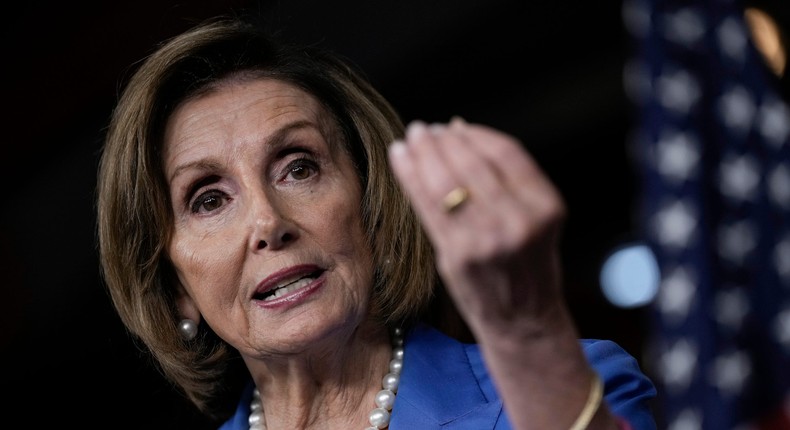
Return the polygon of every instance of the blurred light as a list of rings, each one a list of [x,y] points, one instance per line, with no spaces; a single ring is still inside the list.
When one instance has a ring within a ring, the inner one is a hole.
[[[784,73],[787,59],[786,47],[782,44],[781,32],[775,20],[768,14],[762,10],[752,7],[748,7],[744,13],[744,17],[748,26],[756,47],[763,56],[770,69],[780,78]]]
[[[620,247],[611,253],[605,261],[600,272],[600,283],[604,296],[614,305],[624,308],[632,308],[642,306],[651,302],[658,291],[660,280],[660,273],[658,265],[652,252],[648,246],[638,243],[634,243]]]

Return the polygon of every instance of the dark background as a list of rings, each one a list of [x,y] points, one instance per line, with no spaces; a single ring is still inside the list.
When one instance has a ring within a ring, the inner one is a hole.
[[[598,270],[607,253],[619,244],[637,237],[634,210],[639,185],[628,158],[627,141],[634,117],[622,88],[622,67],[630,52],[618,1],[530,2],[519,0],[352,2],[297,1],[143,1],[127,2],[14,2],[5,6],[2,59],[3,113],[0,180],[3,186],[0,215],[0,358],[3,371],[4,417],[23,420],[25,427],[52,427],[64,424],[97,424],[105,427],[139,429],[211,428],[156,372],[125,332],[111,305],[100,279],[95,243],[94,194],[96,168],[102,135],[118,93],[136,63],[159,42],[216,13],[247,9],[261,13],[267,24],[295,40],[323,44],[353,59],[400,112],[404,120],[446,121],[453,115],[495,126],[520,138],[561,190],[570,210],[564,244],[567,296],[582,336],[614,339],[646,365],[643,352],[649,331],[646,308],[620,309],[607,304],[598,286]]]

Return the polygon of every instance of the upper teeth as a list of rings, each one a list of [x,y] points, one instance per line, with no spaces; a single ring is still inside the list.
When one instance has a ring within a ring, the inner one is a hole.
[[[275,289],[271,291],[271,295],[267,296],[264,301],[272,300],[280,297],[289,293],[297,290],[309,284],[312,280],[312,278],[306,277],[293,282],[289,284]]]

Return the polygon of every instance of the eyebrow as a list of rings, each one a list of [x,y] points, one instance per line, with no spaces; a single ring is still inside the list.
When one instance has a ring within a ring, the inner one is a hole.
[[[190,170],[194,169],[207,171],[210,170],[215,170],[220,168],[220,164],[212,160],[201,159],[194,161],[178,166],[168,180],[171,185],[174,179],[180,175],[183,171]]]
[[[325,138],[319,126],[313,122],[305,120],[299,120],[288,124],[278,130],[271,136],[264,141],[265,149],[267,153],[271,153],[279,151],[281,147],[285,144],[287,135],[294,130],[303,129],[313,127]],[[193,169],[204,170],[217,170],[222,167],[219,163],[210,159],[200,159],[181,165],[179,165],[170,176],[168,182],[172,184],[173,180],[184,171]]]

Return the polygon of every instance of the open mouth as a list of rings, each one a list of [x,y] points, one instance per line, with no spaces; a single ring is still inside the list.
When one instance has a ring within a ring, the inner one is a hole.
[[[321,270],[317,270],[293,280],[286,281],[282,284],[262,292],[256,293],[253,297],[254,300],[268,301],[277,299],[307,286],[320,276],[322,272]]]

